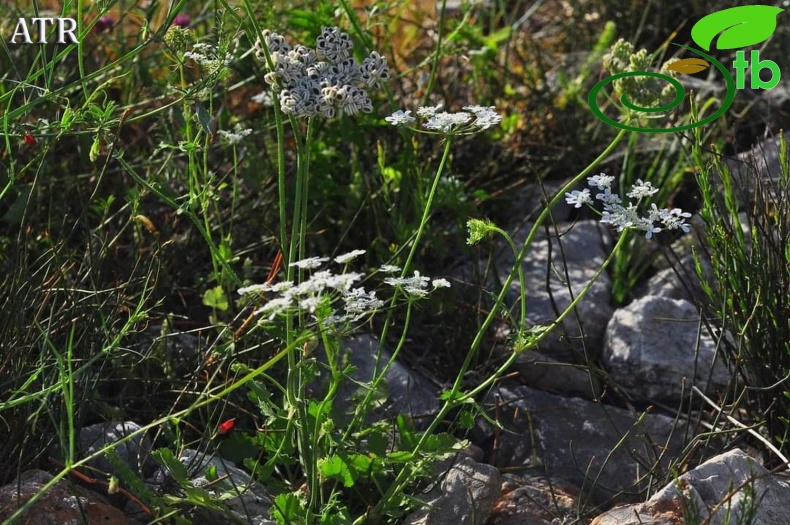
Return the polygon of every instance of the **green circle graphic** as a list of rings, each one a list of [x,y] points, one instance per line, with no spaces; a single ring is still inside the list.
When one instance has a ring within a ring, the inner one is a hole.
[[[723,75],[727,86],[726,95],[721,107],[714,113],[706,118],[695,123],[669,128],[642,128],[625,124],[614,120],[604,114],[597,105],[597,96],[601,89],[608,84],[621,78],[637,76],[649,76],[663,79],[668,82],[675,88],[676,96],[672,101],[660,107],[654,108],[646,108],[638,106],[629,101],[625,93],[621,97],[621,103],[626,107],[636,112],[655,113],[668,111],[678,106],[683,100],[685,96],[685,90],[678,80],[668,75],[654,72],[629,72],[613,75],[602,80],[595,85],[589,93],[588,100],[591,109],[596,116],[611,126],[626,130],[651,133],[663,133],[689,130],[709,123],[717,119],[727,111],[735,98],[735,82],[728,70],[718,61],[701,51],[679,44],[675,44],[703,57],[712,63]]]

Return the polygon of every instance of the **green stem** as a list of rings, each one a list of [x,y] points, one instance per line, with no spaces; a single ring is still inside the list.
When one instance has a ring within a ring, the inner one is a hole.
[[[439,425],[451,411],[491,387],[513,364],[522,352],[513,352],[503,364],[483,382],[469,392],[460,395],[458,389],[461,379],[465,376],[463,372],[458,374],[456,383],[444,404],[429,426],[422,434],[420,439],[411,452],[416,459],[428,438],[432,436]],[[613,259],[616,253],[624,245],[628,231],[622,233],[611,253],[584,288],[554,322],[551,327],[529,342],[524,351],[533,348],[553,331],[575,308],[584,297]],[[413,466],[406,466],[400,473],[371,513],[375,517],[391,498],[405,489],[413,477],[415,472],[423,467],[424,460],[417,460]],[[521,266],[521,261],[517,260],[515,264]]]
[[[441,176],[448,160],[452,144],[452,136],[447,136],[442,157],[431,187],[419,226],[412,242],[411,248],[401,272],[401,278],[405,278],[410,270],[411,264],[421,241],[438,187]],[[370,388],[363,401],[358,405],[352,420],[346,430],[344,439],[348,437],[359,422],[363,410],[368,406],[376,388]],[[396,303],[401,291],[396,287],[387,309],[387,316],[379,340],[380,344],[385,341],[392,321]],[[380,354],[379,350],[376,366],[373,373],[374,379],[372,385],[377,386],[396,356],[397,352],[392,353],[394,354],[379,373],[378,367]]]
[[[512,282],[537,232],[554,207],[564,196],[570,190],[586,177],[599,164],[610,155],[625,135],[626,130],[621,130],[602,153],[575,177],[559,190],[542,211],[536,220],[515,260],[515,264],[504,283],[495,303],[477,333],[468,351],[464,362],[442,408],[424,433],[412,452],[415,456],[420,452],[426,440],[452,409],[456,408],[464,400],[469,399],[470,393],[462,395],[460,391],[464,377],[470,366],[475,353],[504,300]],[[413,475],[413,469],[405,467],[369,514],[375,520],[387,505],[390,499],[404,489]],[[595,280],[591,281],[558,319],[558,323],[567,316],[584,296]],[[592,279],[597,278],[612,259],[615,249]],[[531,343],[530,348],[549,334],[549,329]],[[494,374],[484,383],[489,386],[498,379],[498,375]],[[522,282],[521,291],[521,302],[526,300],[524,286]],[[503,365],[497,372],[500,376],[506,369]],[[508,367],[515,359],[515,355],[508,359]],[[483,389],[477,388],[472,391],[478,394]],[[618,242],[617,249],[623,241],[625,234]]]
[[[444,38],[444,26],[446,11],[446,6],[447,0],[442,0],[440,10],[437,31],[437,45],[428,82],[422,104],[424,106],[428,105],[438,71],[439,64],[441,60],[442,46]]]

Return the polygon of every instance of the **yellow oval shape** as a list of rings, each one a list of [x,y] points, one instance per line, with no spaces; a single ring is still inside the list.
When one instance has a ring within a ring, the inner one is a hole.
[[[686,59],[682,59],[666,66],[666,69],[678,72],[684,74],[693,74],[702,71],[710,66],[708,62],[700,58],[688,58]]]
[[[157,229],[153,222],[147,217],[141,214],[138,214],[133,217],[134,220],[142,224],[152,233],[156,233]]]

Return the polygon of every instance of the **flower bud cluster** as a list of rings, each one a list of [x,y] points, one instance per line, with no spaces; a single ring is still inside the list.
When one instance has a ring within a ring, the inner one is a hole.
[[[265,30],[255,45],[255,53],[257,58],[267,64],[268,71],[264,79],[278,95],[281,108],[284,113],[300,117],[320,116],[328,119],[342,113],[353,115],[361,111],[368,113],[374,108],[366,90],[380,86],[391,77],[385,57],[374,51],[360,65],[352,55],[353,43],[349,35],[335,27],[325,27],[316,40],[315,50],[300,44],[292,48],[281,35]],[[267,50],[271,63],[266,61]]]
[[[670,209],[660,209],[652,202],[646,216],[640,215],[639,205],[644,199],[653,195],[659,191],[648,181],[638,180],[626,195],[629,199],[636,199],[636,202],[630,202],[624,206],[620,196],[612,192],[611,188],[614,177],[602,173],[588,178],[588,184],[597,188],[601,193],[596,194],[595,199],[602,201],[604,210],[602,215],[601,222],[611,224],[620,232],[627,228],[631,228],[647,232],[645,238],[651,239],[654,234],[666,230],[674,230],[679,229],[685,232],[690,232],[690,226],[684,221],[692,215],[678,208]],[[579,208],[583,205],[593,206],[594,202],[589,187],[580,191],[576,190],[565,195],[566,202]]]
[[[641,75],[622,78],[613,82],[617,93],[624,93],[633,104],[644,108],[659,107],[671,101],[675,94],[673,86],[664,80],[652,76]],[[619,39],[612,47],[610,51],[603,59],[603,66],[614,75],[629,72],[643,72],[650,71],[652,66],[652,58],[644,48],[635,52],[632,44],[623,39]],[[673,78],[677,77],[678,73],[666,68],[678,59],[671,59],[663,64],[660,73]]]

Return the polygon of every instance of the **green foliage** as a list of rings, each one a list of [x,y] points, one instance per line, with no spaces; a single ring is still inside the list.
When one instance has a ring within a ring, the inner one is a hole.
[[[730,335],[725,338],[728,360],[748,388],[744,393],[744,406],[755,421],[764,421],[770,440],[786,454],[790,428],[787,416],[790,406],[790,399],[784,380],[790,372],[790,274],[790,254],[787,249],[790,238],[790,177],[788,173],[787,146],[782,136],[778,156],[781,168],[779,173],[761,173],[747,163],[736,176],[716,158],[706,163],[698,146],[695,154],[702,169],[698,177],[703,203],[700,213],[706,224],[706,244],[717,285],[706,289],[711,318],[720,320],[721,328]],[[766,452],[766,461],[775,461],[771,454]]]

